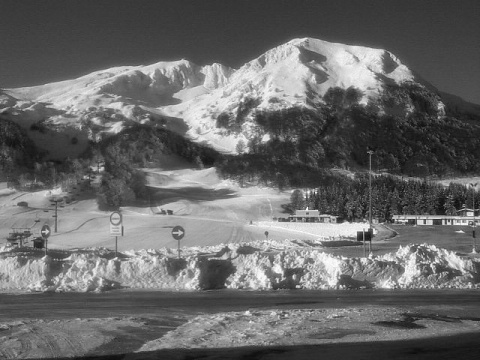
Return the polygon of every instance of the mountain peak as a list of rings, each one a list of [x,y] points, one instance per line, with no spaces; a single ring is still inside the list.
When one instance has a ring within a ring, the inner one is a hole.
[[[10,108],[21,116],[29,117],[29,124],[47,118],[57,123],[75,124],[75,118],[79,128],[93,119],[102,126],[105,132],[118,132],[128,122],[146,122],[152,119],[161,119],[161,123],[172,129],[179,129],[189,137],[198,141],[204,141],[222,151],[234,152],[236,143],[240,140],[248,140],[241,135],[228,136],[216,127],[217,117],[222,114],[236,114],[241,108],[247,117],[255,110],[276,110],[297,107],[314,108],[323,102],[323,97],[330,88],[357,88],[361,94],[360,105],[379,100],[386,86],[420,81],[396,56],[387,50],[341,44],[307,37],[294,39],[269,50],[235,70],[218,63],[202,66],[185,59],[174,61],[162,61],[146,66],[123,66],[97,71],[79,78],[38,86],[8,90],[9,97],[0,98],[0,108]],[[27,107],[28,102],[44,104],[36,107]],[[15,104],[16,99],[24,101]]]

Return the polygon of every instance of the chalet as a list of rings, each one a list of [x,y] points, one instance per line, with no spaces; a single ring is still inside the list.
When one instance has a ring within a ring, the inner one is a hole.
[[[289,215],[289,222],[301,222],[330,223],[334,223],[337,221],[337,217],[331,215],[325,214],[319,214],[319,210],[309,210],[308,208],[304,210],[296,210],[294,215]]]
[[[478,210],[480,209],[474,209],[466,208],[465,206],[461,208],[463,209],[458,210],[457,213],[458,216],[467,217],[479,216],[478,215]]]

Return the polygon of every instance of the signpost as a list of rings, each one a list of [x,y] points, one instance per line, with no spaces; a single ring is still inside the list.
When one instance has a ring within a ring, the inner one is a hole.
[[[476,254],[476,241],[475,236],[476,238],[475,229],[476,225],[475,218],[475,189],[478,183],[470,183],[470,185],[472,188],[473,193],[472,195],[472,199],[473,219],[472,228],[473,226],[472,234],[472,238],[473,244],[472,249],[472,253]]]
[[[364,231],[366,230],[364,228],[363,231],[357,231],[357,241],[363,241],[364,257],[366,257],[366,246],[365,242],[368,241],[369,243],[369,248],[370,254],[372,251],[371,245],[372,239],[372,232],[370,228],[368,231]]]
[[[47,254],[47,250],[48,238],[50,235],[51,231],[49,225],[45,224],[44,224],[41,229],[40,233],[45,242],[45,257]]]
[[[110,234],[111,236],[115,236],[115,257],[117,257],[117,252],[118,236],[123,236],[123,218],[120,212],[116,211],[110,215]]]
[[[185,231],[183,227],[179,226],[175,226],[172,230],[171,235],[172,233],[173,238],[178,241],[178,258],[180,258],[180,240],[184,237],[185,233]]]

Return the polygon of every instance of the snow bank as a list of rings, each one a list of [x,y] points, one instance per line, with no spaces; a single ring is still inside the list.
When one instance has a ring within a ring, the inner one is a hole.
[[[178,258],[175,250],[167,249],[120,252],[116,258],[111,251],[100,249],[54,252],[49,256],[42,256],[34,249],[21,253],[7,247],[0,248],[0,290],[62,291],[103,291],[116,288],[182,290],[199,290],[224,288],[261,290],[278,289],[347,289],[372,288],[478,288],[480,281],[480,262],[431,245],[409,245],[387,255],[365,258],[347,258],[327,254],[316,248],[292,247],[294,242],[289,243],[290,248],[283,248],[272,242],[255,242],[247,244],[234,244],[212,247],[182,249],[182,258]]]

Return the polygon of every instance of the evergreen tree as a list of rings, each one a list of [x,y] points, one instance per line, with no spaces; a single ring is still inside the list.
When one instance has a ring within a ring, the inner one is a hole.
[[[455,202],[454,195],[452,194],[448,195],[448,196],[444,205],[445,214],[451,216],[453,216],[457,214],[457,210],[455,207]]]
[[[290,203],[292,211],[293,210],[298,210],[305,209],[305,200],[303,192],[297,189],[292,192],[290,199]]]

